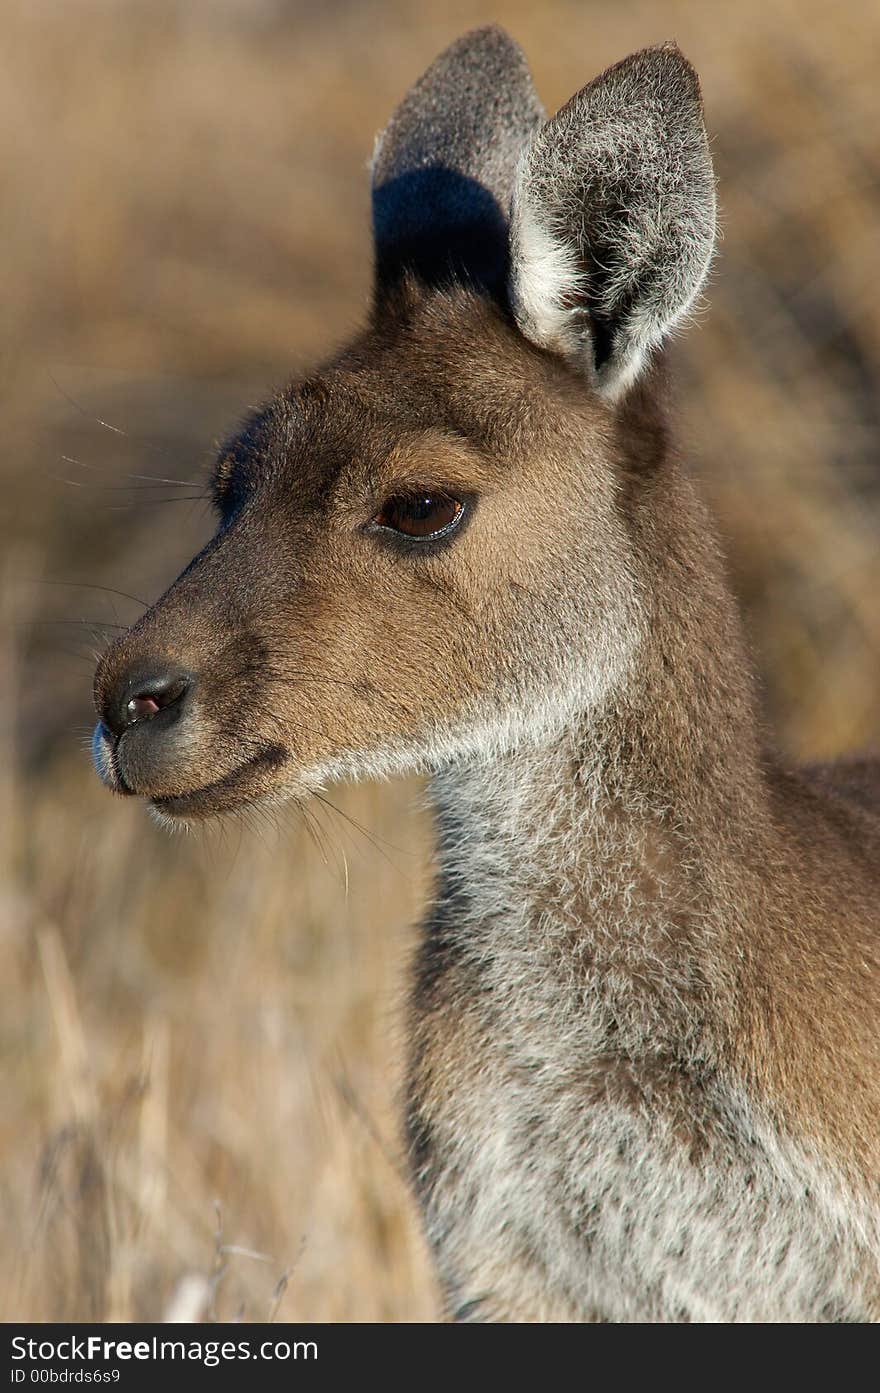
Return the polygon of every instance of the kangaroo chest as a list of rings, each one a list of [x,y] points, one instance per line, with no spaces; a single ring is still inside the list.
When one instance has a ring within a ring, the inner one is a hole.
[[[684,966],[651,975],[647,952],[640,969],[586,948],[566,919],[544,921],[539,936],[523,941],[512,918],[507,937],[492,926],[493,951],[477,930],[462,938],[426,936],[415,998],[408,1116],[412,1161],[426,1227],[452,1310],[461,1320],[861,1320],[876,1316],[876,1274],[860,1244],[848,1238],[847,1205],[818,1167],[781,1143],[734,1084],[700,1062],[698,1030],[688,1033],[686,1010],[672,1029],[665,991],[682,993],[695,985]]]

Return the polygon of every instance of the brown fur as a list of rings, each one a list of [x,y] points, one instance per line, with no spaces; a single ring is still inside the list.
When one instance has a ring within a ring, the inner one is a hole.
[[[196,676],[185,718],[128,727],[102,768],[110,785],[146,796],[166,816],[200,818],[257,798],[304,797],[328,778],[424,767],[434,771],[440,853],[436,899],[426,921],[413,985],[407,1122],[414,1177],[450,1306],[461,1317],[520,1319],[878,1319],[880,1128],[880,767],[871,761],[801,773],[787,768],[763,730],[749,657],[711,524],[670,442],[662,362],[615,404],[564,360],[527,342],[506,306],[481,291],[404,278],[378,300],[366,332],[317,374],[274,399],[222,453],[216,476],[219,533],[159,602],[102,658],[95,684],[99,715],[157,662],[180,664]],[[453,542],[420,553],[371,534],[369,522],[388,495],[426,486],[471,502]]]

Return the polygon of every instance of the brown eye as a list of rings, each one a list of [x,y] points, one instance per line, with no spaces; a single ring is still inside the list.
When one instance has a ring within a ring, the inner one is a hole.
[[[373,520],[376,525],[414,539],[423,540],[433,539],[450,531],[459,523],[464,511],[464,504],[442,492],[420,490],[409,494],[396,495],[387,499]]]

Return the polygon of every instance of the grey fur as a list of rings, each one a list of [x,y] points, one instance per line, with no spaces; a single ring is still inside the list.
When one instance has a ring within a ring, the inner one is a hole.
[[[712,254],[715,225],[714,181],[696,73],[673,44],[641,51],[614,66],[576,94],[536,135],[523,161],[518,180],[513,218],[512,297],[520,326],[529,338],[586,363],[598,358],[599,384],[613,394],[634,378],[645,356],[690,306],[704,278]]]

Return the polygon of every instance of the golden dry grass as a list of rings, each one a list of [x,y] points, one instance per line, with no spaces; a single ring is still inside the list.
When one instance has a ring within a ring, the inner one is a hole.
[[[394,1106],[400,998],[411,924],[426,889],[428,831],[411,786],[338,790],[338,806],[370,835],[323,807],[315,845],[296,821],[173,840],[97,787],[80,739],[89,726],[90,631],[61,619],[123,623],[138,605],[95,586],[152,596],[210,525],[199,504],[158,504],[127,487],[131,472],[194,478],[233,417],[273,382],[336,343],[360,315],[369,281],[365,163],[374,134],[407,84],[445,42],[467,26],[497,17],[525,44],[547,105],[557,104],[608,62],[643,44],[675,36],[701,70],[721,184],[725,236],[706,316],[677,351],[685,441],[720,514],[781,739],[797,756],[825,756],[876,740],[880,637],[880,407],[878,6],[745,0],[737,7],[657,0],[422,4],[120,3],[3,0],[0,82],[3,254],[0,258],[4,628],[0,661],[0,1069],[0,1314],[9,1319],[160,1318],[174,1307],[249,1318],[396,1320],[430,1318],[435,1297],[400,1167]]]

